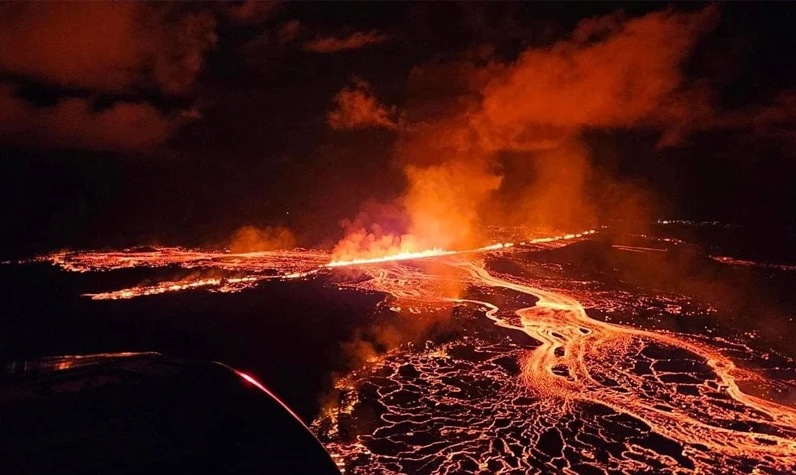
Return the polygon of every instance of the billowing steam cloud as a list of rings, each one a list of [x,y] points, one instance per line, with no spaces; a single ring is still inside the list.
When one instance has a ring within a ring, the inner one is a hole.
[[[431,247],[460,248],[479,243],[482,224],[495,218],[508,222],[563,228],[591,226],[596,217],[583,186],[592,173],[588,148],[580,138],[585,129],[649,128],[662,131],[660,146],[674,143],[699,124],[714,117],[707,92],[685,80],[680,68],[698,39],[712,28],[716,13],[711,6],[695,13],[680,13],[669,10],[627,20],[619,14],[580,22],[570,37],[547,47],[524,50],[513,62],[492,61],[479,65],[467,60],[415,68],[411,75],[395,155],[407,178],[408,189],[399,204],[408,217],[407,229],[387,237],[381,229],[364,226],[343,239],[336,251],[351,255],[353,249],[369,255]],[[498,195],[509,177],[500,168],[501,159],[508,156],[529,162],[524,169],[534,180],[508,203]],[[615,187],[615,190],[638,192],[630,187]],[[620,198],[624,203],[644,200]]]

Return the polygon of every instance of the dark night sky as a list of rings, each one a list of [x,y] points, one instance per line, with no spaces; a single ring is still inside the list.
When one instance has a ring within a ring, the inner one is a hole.
[[[409,84],[416,67],[471,63],[479,67],[510,67],[525,50],[546,51],[569,36],[581,21],[623,11],[624,22],[669,8],[677,15],[706,10],[702,4],[514,3],[306,3],[260,4],[115,4],[0,4],[0,164],[3,238],[0,253],[11,256],[67,247],[115,247],[146,243],[205,244],[220,242],[239,226],[288,226],[304,245],[332,244],[342,233],[338,221],[355,216],[364,201],[391,202],[408,187],[395,148],[404,130],[398,119],[423,123],[411,114],[454,94],[456,86],[438,80]],[[590,150],[592,188],[601,188],[600,176],[648,190],[656,195],[654,216],[725,220],[793,235],[796,224],[796,78],[793,4],[725,4],[715,6],[712,22],[689,48],[680,69],[681,83],[709,98],[711,113],[649,116],[616,125],[587,121],[576,124],[577,134]],[[351,122],[332,127],[329,112],[342,106],[337,93],[345,90],[362,92],[390,115],[391,124]],[[526,167],[505,157],[498,162],[504,176],[502,192],[522,193]],[[670,146],[660,146],[661,134],[680,120],[689,121],[688,133]]]

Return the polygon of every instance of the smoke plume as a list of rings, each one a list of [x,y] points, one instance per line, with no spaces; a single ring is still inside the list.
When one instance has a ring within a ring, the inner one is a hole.
[[[409,187],[397,204],[407,216],[406,228],[390,235],[375,221],[350,232],[337,248],[368,255],[410,251],[431,247],[460,248],[481,244],[483,223],[497,221],[559,229],[590,227],[598,217],[585,185],[593,175],[589,148],[582,138],[584,130],[641,128],[660,131],[660,147],[673,144],[713,116],[709,93],[699,82],[687,81],[680,69],[698,39],[712,28],[717,14],[711,6],[693,14],[668,10],[629,20],[618,14],[581,21],[568,38],[548,46],[524,50],[512,61],[462,59],[458,61],[416,67],[410,75],[394,158],[403,170]],[[519,191],[508,186],[519,179],[504,172],[505,158],[528,163],[512,170],[523,174]],[[614,187],[615,192],[640,193],[636,187]],[[615,197],[620,202],[642,203],[643,198]]]

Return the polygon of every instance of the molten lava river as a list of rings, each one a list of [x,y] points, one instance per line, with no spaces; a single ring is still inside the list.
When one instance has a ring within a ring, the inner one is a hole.
[[[419,343],[403,343],[369,355],[362,364],[338,380],[335,393],[311,427],[347,474],[499,474],[554,473],[577,474],[629,473],[714,474],[739,473],[786,474],[796,468],[796,409],[792,403],[796,379],[796,363],[791,357],[754,346],[751,342],[704,332],[674,332],[666,319],[697,318],[712,311],[684,295],[633,293],[595,280],[566,277],[562,266],[543,257],[592,237],[587,233],[495,245],[467,252],[430,251],[421,255],[331,263],[328,254],[318,251],[229,254],[171,248],[113,253],[63,253],[41,258],[71,271],[85,272],[139,266],[176,266],[197,270],[196,277],[89,295],[96,299],[119,299],[183,290],[239,291],[254,286],[262,279],[328,279],[328,284],[386,296],[372,318],[412,319],[432,325],[444,320],[445,335]],[[648,246],[614,246],[618,252],[658,253],[653,243]],[[207,269],[216,269],[217,275],[207,278]]]

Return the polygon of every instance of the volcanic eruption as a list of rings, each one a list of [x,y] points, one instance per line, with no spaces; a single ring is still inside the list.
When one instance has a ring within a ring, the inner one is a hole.
[[[377,27],[330,29],[305,5],[254,7],[246,3],[208,7],[124,7],[108,17],[124,29],[117,43],[138,32],[155,35],[146,45],[91,60],[97,42],[86,39],[81,65],[106,79],[87,81],[38,50],[46,42],[1,32],[42,61],[23,69],[14,53],[0,53],[0,71],[15,81],[34,75],[44,84],[0,88],[9,113],[0,113],[0,138],[27,145],[31,134],[57,150],[92,142],[97,153],[136,149],[150,162],[86,166],[87,180],[134,169],[124,188],[104,183],[76,205],[29,199],[18,214],[56,204],[77,212],[45,219],[68,237],[119,225],[122,245],[71,246],[7,260],[11,338],[0,338],[2,345],[51,344],[57,349],[80,347],[66,336],[39,334],[55,320],[76,323],[75,337],[112,354],[121,343],[142,346],[121,351],[172,351],[243,364],[237,374],[260,390],[273,384],[304,406],[298,412],[346,474],[556,473],[787,474],[796,466],[796,356],[792,346],[794,265],[761,244],[749,251],[753,227],[722,220],[680,219],[722,199],[719,195],[697,202],[679,188],[707,197],[719,173],[695,159],[667,162],[699,134],[758,135],[785,149],[794,135],[793,92],[784,89],[760,100],[722,100],[719,82],[695,64],[722,20],[717,6],[580,16],[563,27],[515,25],[521,14],[500,15],[500,31],[489,31],[490,15],[476,12],[462,23],[483,33],[465,46],[416,40],[426,6],[411,7],[411,29],[390,28],[381,14]],[[62,39],[81,36],[50,15],[0,8],[0,22],[26,24]],[[80,228],[97,195],[124,197]],[[383,75],[349,68],[360,55],[385,66]],[[331,72],[330,84],[307,83],[308,63]],[[117,129],[131,113],[137,131],[154,129],[133,140]],[[248,78],[243,86],[204,70],[219,67]],[[156,160],[137,145],[172,147]],[[402,64],[405,78],[388,84],[382,77]],[[728,186],[741,204],[753,199],[745,188]],[[51,293],[53,304],[29,298],[40,287]],[[179,30],[181,42],[160,46],[170,29]],[[683,169],[709,179],[691,184],[679,175]],[[337,306],[337,313],[310,305],[322,297]],[[272,65],[289,79],[259,76]],[[235,60],[210,49],[234,46]],[[171,235],[200,228],[182,243]],[[632,154],[646,146],[653,161]],[[239,167],[238,155],[257,155]],[[55,88],[70,98],[52,101]],[[265,128],[279,129],[257,143]],[[133,310],[143,323],[125,320]]]

